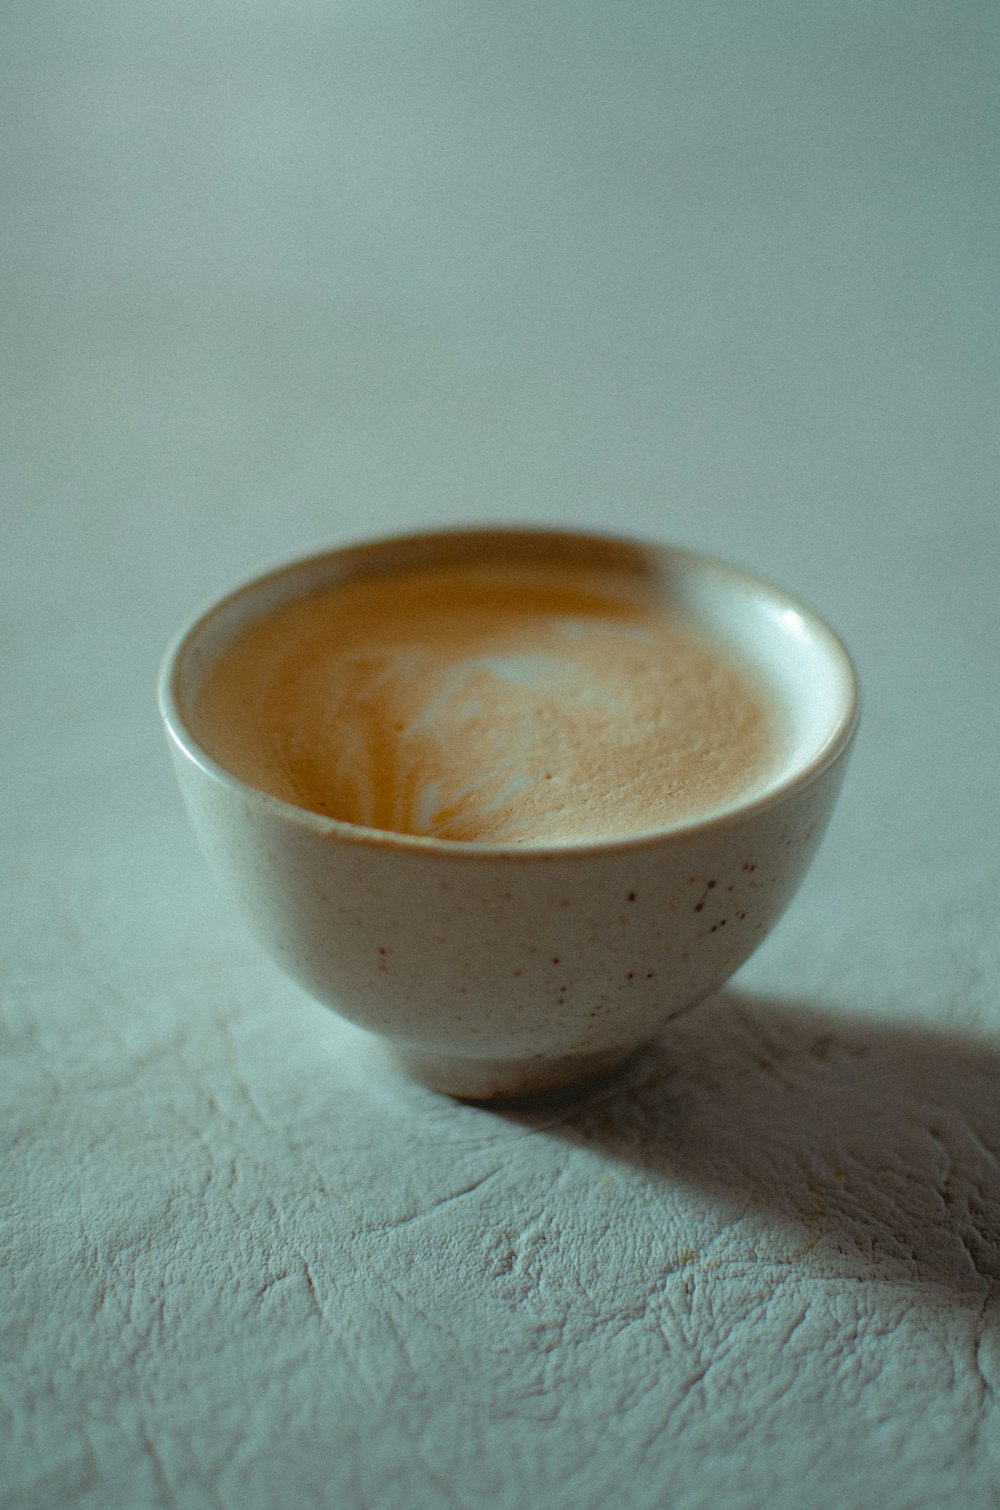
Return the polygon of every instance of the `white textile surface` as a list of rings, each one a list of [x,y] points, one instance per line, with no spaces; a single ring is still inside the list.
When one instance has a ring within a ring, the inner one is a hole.
[[[0,1505],[6,1510],[190,1507],[605,1507],[992,1507],[1000,1503],[1000,781],[1000,509],[997,484],[1000,8],[980,0],[763,0],[556,0],[531,6],[359,0],[10,0],[0,21],[4,400],[0,479],[4,729],[0,762]],[[820,855],[784,921],[726,989],[678,1022],[616,1082],[574,1101],[522,1114],[464,1107],[394,1077],[357,1031],[311,1001],[259,952],[199,856],[174,786],[153,703],[159,653],[182,617],[259,568],[326,543],[456,521],[583,525],[674,542],[734,559],[789,587],[834,621],[860,665],[866,710],[843,796]]]

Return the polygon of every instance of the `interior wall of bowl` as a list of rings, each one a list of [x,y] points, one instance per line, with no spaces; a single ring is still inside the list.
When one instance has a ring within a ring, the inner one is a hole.
[[[734,569],[694,558],[676,557],[666,573],[668,595],[751,669],[775,697],[787,736],[783,766],[774,773],[774,784],[787,779],[790,774],[824,758],[825,754],[840,745],[856,714],[857,691],[854,670],[844,647],[830,628],[808,609],[778,589]]]

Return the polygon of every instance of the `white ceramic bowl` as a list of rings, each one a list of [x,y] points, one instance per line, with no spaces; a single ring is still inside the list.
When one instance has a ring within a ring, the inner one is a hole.
[[[607,1071],[660,1032],[669,1019],[712,993],[746,960],[782,913],[818,845],[836,798],[859,712],[856,678],[843,644],[816,616],[781,591],[737,569],[682,551],[591,536],[519,529],[431,533],[337,550],[286,566],[249,583],[202,614],[180,634],[165,657],[160,680],[160,705],[184,798],[203,848],[229,885],[258,937],[282,967],[321,1001],[380,1036],[404,1070],[435,1089],[473,1099],[512,1098],[552,1091]],[[788,755],[764,790],[712,817],[617,840],[527,847],[414,837],[355,826],[307,811],[247,785],[200,748],[189,716],[208,664],[244,625],[288,599],[371,568],[505,558],[631,562],[670,600],[758,665],[776,694],[789,726]]]

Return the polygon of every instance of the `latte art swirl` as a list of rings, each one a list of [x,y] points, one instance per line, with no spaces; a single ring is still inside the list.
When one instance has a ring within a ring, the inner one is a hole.
[[[662,603],[652,592],[609,572],[512,565],[418,569],[347,580],[284,604],[244,630],[211,666],[196,705],[196,726],[206,750],[244,779],[290,802],[352,824],[437,838],[525,845],[623,836],[714,812],[762,782],[779,748],[775,711],[751,672]]]

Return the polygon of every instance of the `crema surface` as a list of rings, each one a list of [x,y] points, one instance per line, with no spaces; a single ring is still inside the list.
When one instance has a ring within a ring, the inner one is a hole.
[[[752,672],[658,601],[652,588],[614,573],[526,566],[432,568],[350,579],[287,603],[245,628],[217,658],[202,685],[195,710],[196,733],[209,754],[244,780],[294,804],[350,823],[408,834],[525,845],[622,836],[713,813],[762,784],[780,749],[776,712]]]

